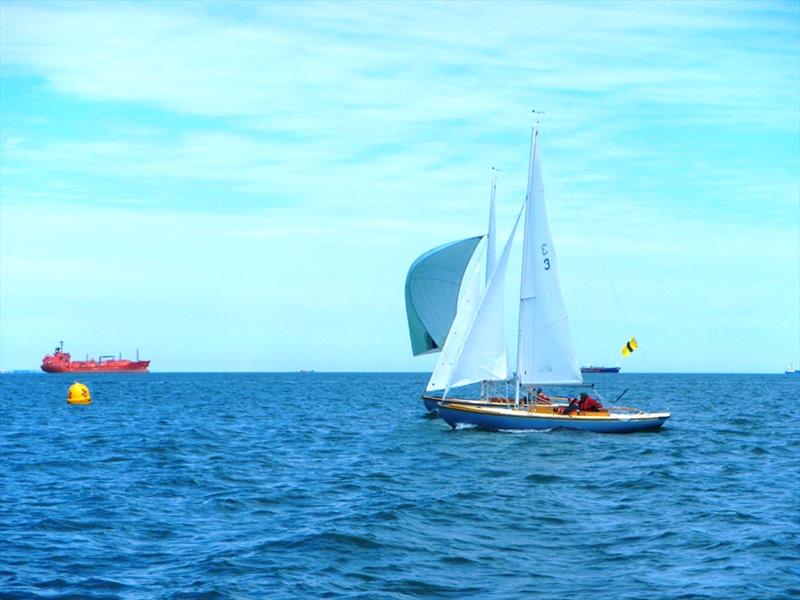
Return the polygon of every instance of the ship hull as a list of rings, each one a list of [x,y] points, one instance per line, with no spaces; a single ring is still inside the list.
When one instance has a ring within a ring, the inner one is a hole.
[[[47,373],[105,373],[118,372],[135,373],[148,372],[149,361],[114,361],[110,364],[104,363],[95,363],[81,364],[76,361],[66,365],[54,365],[42,364],[41,369]]]
[[[620,367],[581,367],[581,373],[617,373],[620,371]]]

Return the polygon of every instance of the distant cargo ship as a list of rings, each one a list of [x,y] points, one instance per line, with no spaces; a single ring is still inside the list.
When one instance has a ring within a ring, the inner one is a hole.
[[[612,367],[595,366],[590,365],[581,367],[581,373],[617,373],[621,370],[619,366]]]
[[[97,359],[88,359],[84,361],[72,361],[70,353],[63,352],[63,340],[55,350],[53,355],[45,355],[40,368],[47,373],[94,372],[147,372],[150,362],[149,360],[141,361],[137,357],[135,361],[115,357],[111,355],[101,356]]]

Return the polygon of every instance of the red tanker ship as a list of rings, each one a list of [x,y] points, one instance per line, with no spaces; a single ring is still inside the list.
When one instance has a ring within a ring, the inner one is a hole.
[[[63,352],[63,340],[55,350],[53,355],[46,355],[43,359],[41,366],[42,370],[49,373],[84,372],[147,372],[150,360],[142,361],[138,360],[138,349],[136,361],[114,357],[110,355],[100,356],[98,360],[90,359],[83,361],[72,361],[70,353]]]

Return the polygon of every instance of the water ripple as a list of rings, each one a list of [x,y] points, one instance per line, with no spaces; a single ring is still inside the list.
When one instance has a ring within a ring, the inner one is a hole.
[[[424,415],[419,395],[427,379],[423,374],[155,374],[139,377],[96,376],[88,382],[96,402],[86,407],[67,406],[63,397],[72,377],[0,375],[2,398],[14,398],[14,409],[0,413],[0,597],[23,598],[473,598],[781,598],[800,594],[800,504],[795,481],[799,468],[797,418],[782,422],[778,433],[769,421],[740,416],[714,400],[756,394],[767,406],[797,395],[798,385],[779,376],[623,375],[603,378],[609,398],[630,387],[630,403],[656,409],[668,403],[675,415],[662,432],[647,435],[607,436],[561,431],[499,434],[468,427],[453,431],[440,420]]]

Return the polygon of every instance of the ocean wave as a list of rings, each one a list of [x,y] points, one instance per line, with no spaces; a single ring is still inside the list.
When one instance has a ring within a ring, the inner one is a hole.
[[[306,378],[280,374],[150,375],[145,378],[98,377],[94,382],[92,411],[77,411],[66,405],[62,377],[0,375],[3,397],[14,397],[16,410],[6,413],[0,439],[0,590],[7,597],[140,598],[487,598],[677,598],[788,597],[797,592],[800,530],[796,488],[798,421],[790,418],[779,436],[768,422],[742,422],[709,397],[734,397],[743,389],[761,390],[765,399],[787,396],[781,380],[764,376],[621,375],[608,385],[646,389],[652,402],[668,397],[675,415],[660,434],[616,436],[552,431],[505,435],[469,427],[453,432],[440,418],[421,418],[420,392],[426,380],[417,374],[315,374],[314,404],[324,415],[308,412]]]

